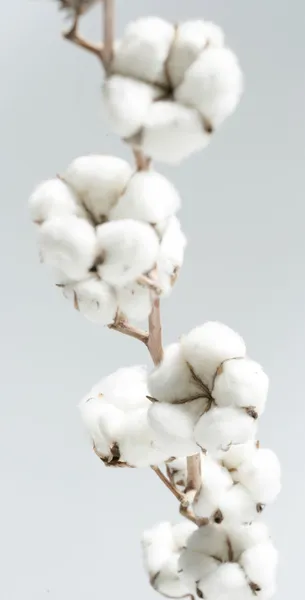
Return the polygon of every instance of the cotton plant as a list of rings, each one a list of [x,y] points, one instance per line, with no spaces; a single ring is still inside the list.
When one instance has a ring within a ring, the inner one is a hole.
[[[215,600],[250,600],[255,596],[267,600],[273,596],[276,588],[277,553],[262,518],[263,511],[276,500],[281,488],[280,464],[274,452],[259,445],[258,423],[266,405],[269,381],[262,367],[248,355],[243,337],[220,322],[206,322],[180,337],[166,348],[162,346],[160,301],[171,294],[182,266],[187,243],[178,215],[182,200],[174,185],[159,172],[153,161],[176,164],[207,147],[226,119],[235,111],[243,91],[243,75],[237,58],[228,45],[220,26],[201,19],[172,24],[156,16],[140,18],[127,25],[120,40],[114,36],[114,0],[60,0],[59,5],[73,21],[64,37],[97,57],[105,72],[101,101],[110,127],[132,151],[134,163],[104,153],[77,157],[55,175],[36,186],[29,200],[30,215],[36,230],[40,260],[49,273],[50,279],[70,305],[89,321],[135,338],[148,348],[154,367],[139,365],[118,368],[113,374],[103,376],[80,401],[79,409],[91,445],[100,462],[110,468],[151,468],[179,502],[180,522],[161,522],[143,532],[142,547],[144,566],[153,589],[164,597]],[[79,31],[80,17],[97,4],[103,6],[103,44],[94,44],[83,38]],[[148,321],[147,330],[138,328],[143,320]]]

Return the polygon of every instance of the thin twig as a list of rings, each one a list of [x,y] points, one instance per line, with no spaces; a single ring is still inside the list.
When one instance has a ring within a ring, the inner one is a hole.
[[[87,40],[81,36],[78,32],[79,19],[79,15],[76,13],[73,24],[70,30],[63,33],[63,37],[67,40],[84,49],[92,53],[103,63],[103,46],[92,43]]]
[[[163,358],[162,335],[162,331],[160,309],[160,298],[154,298],[153,303],[153,307],[149,319],[149,335],[148,339],[147,346],[152,358],[155,365],[161,364]]]
[[[201,455],[199,454],[187,457],[187,480],[186,495],[194,495],[194,499],[200,490],[202,482],[201,479]]]
[[[178,491],[166,477],[159,467],[153,466],[152,465],[152,469],[157,475],[164,484],[171,492],[176,498],[180,503],[184,503],[184,495]]]
[[[118,314],[113,324],[109,325],[109,329],[112,329],[130,337],[137,339],[143,343],[148,347],[149,334],[145,331],[137,328],[133,326],[129,323],[123,318]]]
[[[154,294],[160,295],[162,291],[160,287],[157,282],[146,275],[142,275],[138,278],[137,283],[142,286],[152,290],[156,293]]]
[[[141,171],[150,169],[149,168],[151,163],[151,159],[147,157],[143,154],[141,150],[134,148],[133,147],[133,152],[135,159],[137,169]]]
[[[103,55],[103,59],[104,65],[106,72],[108,72],[113,58],[114,40],[114,23],[115,11],[114,0],[102,0],[103,6],[103,38],[104,44]]]

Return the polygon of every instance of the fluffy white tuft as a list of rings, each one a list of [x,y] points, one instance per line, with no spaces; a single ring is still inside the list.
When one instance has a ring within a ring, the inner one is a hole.
[[[112,72],[132,77],[154,84],[167,85],[167,79],[164,65],[170,50],[174,37],[174,26],[157,17],[148,17],[139,19],[129,24],[126,29],[122,39],[117,45],[112,65]]]
[[[110,214],[110,219],[121,219],[130,218],[144,221],[154,225],[160,222],[175,214],[180,207],[180,198],[178,193],[174,187],[165,177],[158,173],[153,171],[138,171],[131,179],[127,187],[125,192]]]
[[[79,205],[75,196],[70,188],[60,179],[56,178],[44,182],[36,187],[29,200],[29,205],[31,217],[34,223],[41,225],[45,221],[54,217],[64,217],[74,215],[79,216],[83,216],[81,207]]]
[[[116,203],[123,192],[127,183],[132,175],[132,170],[129,164],[120,158],[109,156],[90,155],[77,158],[70,164],[63,176],[65,181],[69,184],[85,207],[95,223],[101,223],[107,218],[110,210]]]
[[[159,245],[157,236],[152,227],[147,224],[129,219],[124,220],[109,222],[99,226],[97,229],[98,252],[100,257],[100,261],[97,267],[100,277],[112,285],[123,286],[135,280],[142,274],[151,270],[155,264],[158,253]]]
[[[213,385],[217,370],[225,360],[244,357],[246,352],[246,348],[243,340],[239,335],[227,326],[217,322],[208,322],[203,325],[196,328],[186,335],[183,336],[181,341],[182,349],[185,359],[192,367],[199,378],[212,390]]]
[[[147,412],[149,406],[129,412],[126,416],[124,427],[124,431],[119,443],[121,458],[122,461],[127,463],[131,466],[139,468],[143,467],[147,467],[160,464],[166,461],[171,456],[167,452],[166,445],[158,443],[155,434],[148,421]]]
[[[117,299],[114,290],[106,283],[94,277],[88,279],[74,284],[67,285],[63,289],[64,296],[73,302],[76,309],[89,320],[100,325],[107,325],[112,323],[115,317],[117,310]]]
[[[177,87],[182,81],[187,70],[207,46],[223,46],[224,40],[224,36],[222,31],[219,27],[212,23],[199,20],[189,21],[179,24],[177,28],[174,42],[168,59],[167,66],[169,77],[173,87]]]
[[[131,283],[122,288],[118,288],[117,293],[117,299],[119,307],[119,311],[129,320],[133,320],[140,321],[146,319],[150,314],[152,307],[151,291],[148,288],[136,283]]]
[[[94,445],[97,452],[102,458],[107,458],[111,452],[111,448],[121,437],[124,427],[124,413],[118,408],[104,401],[103,397],[97,397],[88,395],[80,404],[80,411],[81,417]]]
[[[116,134],[123,138],[129,138],[140,131],[147,117],[148,113],[153,101],[159,98],[163,92],[158,88],[141,81],[118,75],[113,75],[106,80],[103,89],[103,97],[106,114],[112,129]]]
[[[243,89],[243,79],[241,70],[236,57],[232,51],[226,48],[221,48],[209,47],[203,52],[187,71],[183,81],[179,87],[175,90],[175,98],[177,101],[198,109],[203,116],[210,124],[212,128],[216,128],[229,116],[233,113],[239,102]]]
[[[213,389],[213,396],[218,406],[237,406],[243,408],[253,408],[258,415],[262,414],[266,403],[269,384],[268,378],[259,364],[247,358],[235,360],[229,360],[223,363],[222,367],[218,370]]]
[[[224,450],[220,450],[217,455],[218,460],[229,470],[234,470],[232,471],[237,472],[238,467],[246,460],[251,459],[253,455],[256,451],[256,443],[252,440],[244,444],[233,444],[228,448]]]
[[[195,437],[196,441],[200,447],[213,453],[222,449],[226,449],[232,444],[239,444],[248,442],[254,438],[256,430],[256,421],[246,413],[240,410],[232,408],[224,408],[212,407],[210,410],[201,416],[195,428]]]
[[[232,486],[229,490],[218,499],[218,508],[220,512],[219,514],[215,514],[214,519],[216,523],[224,522],[224,524],[239,524],[250,523],[258,517],[257,505],[255,501],[244,487],[238,484]]]
[[[263,593],[266,591],[275,589],[275,578],[278,559],[278,554],[271,541],[269,540],[246,550],[241,556],[240,563],[249,581],[259,587],[258,592],[261,591],[264,598],[270,597]]]
[[[65,217],[55,217],[45,222],[39,230],[39,245],[43,262],[49,266],[58,269],[63,273],[73,280],[83,279],[87,274],[94,262],[96,251],[96,237],[94,228],[85,220],[74,216],[69,216]]]
[[[195,423],[198,416],[193,413],[201,411],[200,400],[184,405],[174,405],[167,403],[152,403],[148,413],[149,422],[156,434],[158,439],[164,443],[169,450],[169,456],[188,456],[198,453],[198,448],[194,440],[194,436],[193,432]]]
[[[158,271],[158,280],[161,288],[164,295],[170,293],[175,282],[179,271],[183,263],[185,249],[187,242],[184,233],[182,232],[180,222],[174,215],[168,222],[162,238],[159,255],[157,263]]]
[[[210,135],[205,131],[203,122],[197,111],[170,101],[161,101],[152,104],[143,123],[143,130],[141,136],[141,145],[145,154],[159,161],[163,161],[170,164],[177,164],[188,157],[193,153],[206,147],[210,141]]]
[[[202,460],[202,469],[203,485],[193,504],[193,510],[198,517],[210,519],[219,507],[219,500],[233,485],[232,479],[228,471],[217,462],[207,455]]]
[[[276,498],[280,491],[281,487],[281,470],[279,461],[274,452],[268,449],[257,449],[255,453],[250,457],[242,462],[234,476],[235,480],[240,482],[248,491],[257,503],[266,504],[272,503]]]

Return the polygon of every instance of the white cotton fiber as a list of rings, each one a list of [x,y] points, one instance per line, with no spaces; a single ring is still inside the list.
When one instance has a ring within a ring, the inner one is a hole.
[[[184,359],[181,351],[181,347],[179,343],[175,343],[165,348],[162,362],[148,375],[148,384],[150,395],[160,402],[179,402],[203,395],[202,389],[192,377],[192,375]]]
[[[219,507],[218,504],[219,500],[233,485],[232,479],[227,470],[209,456],[207,455],[203,457],[202,464],[202,468],[203,484],[199,493],[193,504],[193,510],[197,517],[210,519]]]
[[[222,517],[218,521],[220,523],[223,519],[224,524],[240,524],[252,522],[254,520],[258,517],[257,505],[254,499],[244,487],[239,484],[236,484],[226,491],[226,493],[219,497],[218,504],[218,508]],[[215,516],[215,522],[217,522],[217,515]]]
[[[173,25],[157,17],[148,17],[138,19],[127,26],[122,39],[118,42],[112,65],[112,72],[136,78],[154,84],[167,85],[167,80],[164,65],[170,50],[174,37],[174,29]]]
[[[56,177],[56,179],[47,180],[36,187],[29,200],[29,205],[31,217],[34,223],[41,225],[45,221],[54,217],[62,217],[74,215],[78,216],[82,216],[82,210],[77,201],[77,199],[70,188],[60,179]]]
[[[122,159],[116,157],[99,155],[89,155],[80,157],[74,160],[69,166],[63,176],[66,182],[70,185],[92,217],[95,223],[101,223],[107,218],[110,210],[116,203],[123,192],[132,174],[132,170],[129,164]]]
[[[182,83],[175,91],[175,97],[176,101],[198,109],[204,118],[211,124],[212,128],[216,128],[229,116],[233,113],[240,99],[243,89],[243,79],[241,70],[236,57],[232,51],[226,48],[220,48],[210,47],[203,52],[187,71]]]
[[[156,573],[160,572],[170,557],[173,551],[173,542],[172,525],[168,522],[162,522],[150,529],[145,531],[142,536],[142,548],[144,563],[146,569],[150,576],[154,576]]]
[[[166,449],[160,444],[157,444],[156,437],[148,421],[147,414],[147,408],[141,408],[129,412],[126,416],[124,431],[120,441],[120,447],[121,459],[131,466],[140,468],[160,464],[167,460],[170,456],[166,453]]]
[[[157,264],[158,270],[158,281],[164,295],[167,295],[171,291],[176,279],[178,273],[183,263],[185,247],[186,247],[187,241],[185,236],[181,229],[181,225],[177,217],[173,216],[169,221],[162,237]]]
[[[123,286],[135,280],[141,275],[151,270],[156,262],[159,247],[158,238],[152,227],[147,224],[127,219],[125,220],[109,222],[102,225],[97,228],[97,233],[98,253],[101,258],[98,267],[98,272],[101,278],[111,284],[118,286]]]
[[[193,153],[206,147],[210,141],[210,135],[205,131],[203,122],[197,111],[170,101],[161,100],[152,104],[143,123],[143,130],[141,138],[141,146],[145,154],[158,161],[162,161],[171,164],[177,164],[188,157]]]
[[[234,358],[244,357],[246,352],[245,344],[242,338],[234,331],[225,325],[217,322],[208,322],[203,325],[195,328],[188,334],[183,336],[181,341],[183,354],[187,362],[191,365],[198,377],[212,390],[217,370],[222,364],[226,360]]]
[[[96,451],[101,457],[105,457],[109,456],[110,450],[110,446],[120,438],[124,425],[124,413],[114,406],[108,403],[102,398],[90,397],[90,395],[81,402],[79,407],[82,420],[95,446]]]
[[[38,239],[43,262],[49,266],[58,269],[73,280],[76,280],[84,278],[93,264],[96,253],[96,237],[94,228],[85,220],[74,216],[67,216],[65,217],[55,217],[45,222],[40,228]]]
[[[119,312],[125,316],[129,320],[141,321],[148,317],[152,308],[152,303],[151,292],[148,288],[136,283],[131,283],[122,288],[117,288],[117,300],[119,308]]]
[[[234,480],[238,467],[245,461],[251,459],[253,455],[256,451],[256,442],[252,440],[244,444],[238,444],[232,445],[228,448],[224,450],[220,450],[217,456],[218,459],[227,469],[232,471],[232,476]]]
[[[266,504],[272,503],[276,498],[280,491],[281,487],[281,470],[279,461],[274,452],[268,449],[257,449],[255,453],[247,460],[243,461],[234,475],[236,481],[239,481],[248,491],[257,503]]]
[[[129,218],[144,221],[151,224],[155,224],[175,214],[180,207],[180,198],[178,193],[172,184],[162,175],[154,171],[138,171],[131,179],[128,184],[124,193],[117,204],[110,213],[110,219],[122,219]]]
[[[264,588],[271,588],[275,587],[275,577],[278,559],[278,554],[271,541],[269,540],[246,550],[241,556],[240,563],[249,581],[255,584],[264,592]]]
[[[171,50],[167,64],[168,74],[173,87],[177,87],[182,81],[187,70],[191,65],[204,50],[208,46],[222,46],[224,39],[222,30],[217,26],[212,23],[198,20],[189,21],[179,24],[176,31],[175,40]]]
[[[194,434],[196,441],[200,447],[213,453],[226,448],[232,444],[246,443],[254,438],[256,429],[256,423],[254,419],[244,412],[240,410],[232,408],[219,408],[214,406],[207,412],[200,417],[195,428]]]
[[[164,94],[160,89],[138,80],[116,75],[114,75],[106,80],[103,89],[103,95],[104,105],[107,117],[113,131],[122,138],[129,138],[140,131],[147,117],[148,113],[153,101]]]
[[[269,384],[268,378],[259,364],[247,358],[242,359],[226,361],[219,370],[215,379],[213,390],[213,396],[218,406],[236,406],[244,408],[252,407],[258,415],[262,414],[266,403]]]
[[[196,401],[186,405],[174,405],[166,403],[152,403],[148,413],[149,422],[156,434],[158,440],[164,444],[168,450],[169,456],[188,456],[198,453],[198,448],[194,440],[193,430],[196,417],[194,414],[194,409],[200,410],[200,401]]]
[[[112,323],[116,315],[117,309],[117,299],[114,290],[106,283],[101,281],[95,277],[90,277],[88,279],[75,284],[68,285],[64,287],[63,292],[66,297],[73,302],[75,307],[89,320],[100,325],[107,325]]]
[[[147,370],[145,366],[138,365],[131,367],[125,367],[121,368],[104,378],[93,387],[90,393],[91,396],[103,396],[106,402],[110,403],[126,413],[138,408],[143,408],[147,407],[148,401],[146,397],[147,393],[147,385],[146,381],[147,375]]]

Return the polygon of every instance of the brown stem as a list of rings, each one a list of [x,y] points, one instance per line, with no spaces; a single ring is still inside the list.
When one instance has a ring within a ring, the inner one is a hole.
[[[142,275],[138,278],[137,282],[138,284],[148,288],[152,290],[158,295],[160,295],[162,290],[160,288],[157,282],[146,275]]]
[[[153,303],[153,307],[149,319],[149,335],[148,339],[147,346],[152,358],[155,365],[160,364],[163,358],[162,335],[161,317],[160,310],[160,298],[154,298]]]
[[[133,152],[137,168],[140,171],[149,169],[151,163],[151,159],[147,157],[143,154],[141,150],[133,148]]]
[[[103,59],[104,65],[106,72],[108,72],[113,58],[114,40],[114,23],[115,11],[114,0],[102,0],[103,4],[103,36],[104,44],[103,55]]]
[[[101,45],[94,44],[90,42],[84,38],[78,33],[79,15],[76,13],[74,22],[70,30],[64,33],[63,32],[63,37],[67,40],[84,49],[92,53],[103,63],[103,46]]]
[[[193,492],[195,496],[200,491],[201,485],[201,455],[199,454],[187,457],[187,483],[186,492]]]
[[[118,315],[115,320],[113,324],[109,325],[109,329],[112,329],[142,342],[147,346],[148,345],[149,335],[146,331],[138,329],[130,324],[122,317]]]
[[[157,475],[164,484],[171,492],[181,504],[184,502],[184,495],[178,491],[166,477],[159,467],[153,466],[152,465],[152,469]]]

